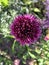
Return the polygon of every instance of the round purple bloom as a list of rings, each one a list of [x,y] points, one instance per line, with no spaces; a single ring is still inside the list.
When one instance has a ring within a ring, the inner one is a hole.
[[[20,15],[16,17],[10,27],[11,31],[11,33],[15,38],[16,40],[20,42],[20,44],[24,45],[27,44],[31,44],[38,40],[41,34],[41,30],[40,21],[38,18],[33,15],[29,14],[23,14],[25,15]]]

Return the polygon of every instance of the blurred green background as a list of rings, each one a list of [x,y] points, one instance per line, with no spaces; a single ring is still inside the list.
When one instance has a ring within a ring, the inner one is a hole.
[[[46,31],[45,33],[46,30],[43,30],[43,33],[41,38],[38,43],[37,41],[36,44],[33,45],[33,44],[29,46],[24,46],[22,47],[19,43],[15,41],[13,37],[10,33],[10,25],[14,18],[16,16],[20,14],[25,14],[29,13],[34,14],[40,18],[41,19],[45,18],[44,14],[45,12],[45,6],[43,4],[44,0],[0,0],[0,65],[13,65],[13,63],[14,59],[18,59],[16,58],[20,59],[21,63],[20,61],[20,65],[27,65],[25,64],[29,65],[27,63],[28,60],[32,60],[33,62],[33,64],[31,65],[49,65],[49,41],[45,42],[47,41],[44,41],[44,36],[46,35]]]

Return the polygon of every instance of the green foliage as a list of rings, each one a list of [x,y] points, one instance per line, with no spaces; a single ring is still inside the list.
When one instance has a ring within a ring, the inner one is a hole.
[[[43,36],[46,36],[44,35],[45,33],[46,35],[45,31],[44,33],[42,36],[43,38],[40,40],[40,44],[39,42],[35,42],[37,43],[33,45],[33,44],[29,46],[22,46],[19,44],[20,43],[14,40],[14,35],[13,37],[10,33],[10,25],[13,20],[15,17],[16,16],[20,14],[31,13],[35,14],[37,16],[42,19],[44,18],[44,14],[43,16],[44,12],[44,5],[41,5],[42,1],[42,0],[41,1],[40,3],[40,0],[39,1],[37,0],[0,0],[0,38],[1,36],[0,41],[0,48],[2,51],[1,45],[3,47],[3,51],[4,51],[8,54],[9,54],[10,57],[15,58],[13,57],[17,56],[17,58],[21,59],[23,64],[26,64],[26,60],[28,59],[32,59],[37,61],[38,63],[36,64],[41,65],[47,65],[45,64],[49,65],[49,41],[47,41],[47,42],[43,40],[44,37]],[[2,56],[0,53],[0,62],[4,62],[5,64],[3,65],[12,65],[12,59],[10,59],[6,58],[4,54]],[[4,48],[5,47],[7,48]]]
[[[9,1],[7,0],[0,0],[0,4],[4,6],[7,6],[9,3]]]
[[[37,57],[35,55],[29,52],[28,52],[31,57],[31,58],[35,59]]]

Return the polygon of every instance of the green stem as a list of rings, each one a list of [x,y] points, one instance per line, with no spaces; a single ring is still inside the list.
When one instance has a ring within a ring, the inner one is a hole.
[[[14,42],[12,46],[12,51],[14,54],[15,48],[14,50],[16,41],[15,39]]]

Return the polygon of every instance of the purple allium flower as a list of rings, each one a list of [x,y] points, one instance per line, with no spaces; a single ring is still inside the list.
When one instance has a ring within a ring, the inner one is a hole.
[[[44,4],[45,4],[46,15],[49,19],[49,0],[45,0]]]
[[[42,23],[43,27],[44,28],[49,28],[49,19],[45,19],[44,21],[43,19],[43,25]]]
[[[20,15],[16,17],[10,27],[11,29],[11,34],[16,37],[14,38],[21,43],[19,44],[26,45],[24,44],[29,44],[33,43],[38,40],[41,34],[41,28],[39,19],[33,15],[29,14],[23,14],[25,15]]]
[[[46,17],[44,21],[43,19],[43,28],[49,28],[49,0],[45,0],[45,2],[43,3],[45,6],[46,13],[45,14]]]

